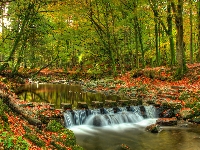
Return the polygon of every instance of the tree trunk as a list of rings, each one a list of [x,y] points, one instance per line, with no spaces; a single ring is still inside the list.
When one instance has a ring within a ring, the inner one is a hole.
[[[136,16],[135,15],[134,20],[135,24],[138,35],[138,37],[140,45],[142,57],[142,66],[144,69],[145,65],[144,52],[143,43],[141,31],[141,26],[140,28],[138,17]]]
[[[159,37],[158,30],[158,23],[156,18],[155,20],[155,40],[156,54],[156,65],[159,66],[160,66],[160,53],[158,45],[159,47],[159,39],[158,35]]]
[[[198,42],[197,47],[198,45],[198,50],[196,58],[199,63],[200,61],[200,0],[198,0],[197,3],[198,7],[197,5],[198,9],[197,8],[198,17],[197,15],[198,24]]]
[[[167,10],[168,14],[167,18],[168,32],[167,33],[169,37],[170,45],[171,60],[170,63],[171,67],[175,65],[176,60],[175,55],[174,43],[172,29],[172,20],[171,7],[169,2],[168,1]]]
[[[192,0],[190,0],[190,63],[193,63],[193,22],[192,9]]]
[[[138,52],[139,54],[138,47],[138,34],[136,26],[136,24],[134,30],[135,28],[135,36],[136,50],[136,68],[139,68],[139,56]]]
[[[184,49],[185,45],[183,39],[183,18],[182,14],[183,10],[183,0],[178,0],[177,9],[176,11],[176,7],[173,1],[171,4],[172,4],[172,8],[175,15],[175,21],[177,34],[176,35],[176,52],[177,52],[176,54],[178,66],[177,75],[180,77],[182,77],[186,71],[185,53]]]

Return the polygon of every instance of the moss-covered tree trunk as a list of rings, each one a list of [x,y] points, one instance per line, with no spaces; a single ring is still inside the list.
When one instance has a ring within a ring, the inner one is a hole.
[[[199,63],[200,61],[200,0],[198,0],[197,3],[197,15],[198,13],[197,17],[198,23],[198,28],[197,26],[198,30],[198,45],[197,43],[198,47],[198,50],[196,58]]]
[[[178,68],[177,72],[179,77],[182,77],[186,71],[186,65],[185,56],[185,52],[184,47],[185,49],[185,44],[183,38],[183,18],[182,14],[183,10],[183,0],[178,0],[178,2],[177,7],[174,2],[170,3],[172,4],[172,8],[175,15],[175,21],[177,34],[176,35],[176,53]]]
[[[171,9],[171,5],[168,1],[167,10],[167,15],[168,13],[167,19],[167,23],[168,29],[167,33],[169,38],[170,44],[170,52],[171,56],[170,65],[173,66],[175,65],[176,59],[175,55],[174,42],[172,30],[173,30],[172,21],[172,14]]]
[[[193,4],[192,0],[190,0],[190,63],[193,63],[193,19],[192,8],[192,4]]]

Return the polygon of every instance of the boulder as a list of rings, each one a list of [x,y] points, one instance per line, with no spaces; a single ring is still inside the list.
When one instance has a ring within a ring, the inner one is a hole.
[[[158,118],[160,119],[156,120],[156,124],[158,124],[162,126],[172,126],[177,125],[177,118],[175,117],[171,117],[173,118]]]
[[[161,131],[160,126],[159,124],[152,124],[148,126],[145,128],[145,129],[150,132],[153,133],[157,133]]]

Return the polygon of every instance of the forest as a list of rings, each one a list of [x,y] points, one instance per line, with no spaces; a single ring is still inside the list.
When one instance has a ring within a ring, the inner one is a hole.
[[[114,106],[115,102],[121,106],[129,105],[139,106],[144,110],[146,106],[154,106],[162,110],[156,123],[147,127],[148,131],[159,133],[160,124],[183,126],[192,127],[195,131],[188,131],[195,139],[193,148],[200,148],[199,142],[199,135],[200,112],[200,0],[194,0],[80,0],[0,0],[0,7],[0,124],[0,149],[11,149],[40,150],[44,149],[83,150],[73,131],[63,126],[63,115],[66,110],[55,109],[55,104],[50,103],[30,102],[22,99],[17,95],[21,86],[35,84],[35,91],[31,96],[25,93],[27,99],[31,97],[47,97],[51,99],[55,98],[58,105],[62,105],[62,97],[72,97],[74,105],[78,106],[77,99],[83,98],[88,104],[99,98],[106,103],[107,102]],[[55,91],[54,87],[39,88],[40,83],[60,84]],[[131,150],[131,146],[121,143],[115,150]],[[69,86],[73,83],[77,83],[82,87],[74,92]],[[118,97],[115,101],[106,101],[107,96],[114,96]],[[72,111],[72,104],[62,107]],[[179,136],[180,132],[174,133],[173,138]],[[104,95],[98,97],[93,95],[100,94]],[[172,144],[180,144],[178,140]],[[94,104],[101,105],[100,101]],[[87,110],[87,107],[79,109]],[[88,92],[91,97],[87,98]],[[144,117],[143,111],[140,116]]]
[[[200,48],[199,44],[200,34],[200,5],[199,1],[187,0],[180,0],[176,1],[172,0],[161,1],[149,0],[142,1],[138,0],[83,0],[32,0],[26,1],[22,0],[14,1],[3,0],[1,3],[2,29],[1,34],[0,55],[1,65],[0,70],[1,74],[6,70],[10,70],[13,76],[18,73],[19,68],[27,69],[42,69],[46,68],[57,69],[62,69],[68,72],[70,71],[84,74],[101,75],[106,74],[115,76],[120,73],[124,73],[127,71],[149,67],[167,66],[172,68],[176,67],[176,75],[182,77],[187,70],[186,63],[200,62]]]

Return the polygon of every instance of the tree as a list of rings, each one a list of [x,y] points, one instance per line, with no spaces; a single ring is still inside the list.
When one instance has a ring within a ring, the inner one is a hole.
[[[172,16],[171,8],[171,4],[168,0],[167,3],[167,28],[166,25],[165,26],[164,21],[162,19],[158,9],[158,5],[155,3],[158,3],[154,0],[149,0],[149,3],[152,10],[153,10],[155,19],[154,18],[156,25],[159,22],[163,28],[165,32],[169,38],[170,48],[170,52],[171,56],[170,65],[173,66],[175,65],[175,54],[174,43],[172,29],[173,31]],[[159,61],[159,54],[158,49],[157,52],[157,58]],[[157,49],[159,48],[155,48]],[[156,41],[157,43],[157,40]]]
[[[198,50],[196,58],[199,63],[200,61],[200,0],[197,0],[197,18],[198,22],[197,20],[198,24],[198,34],[197,32],[198,36],[198,41],[197,46],[198,44]]]
[[[183,0],[178,0],[177,6],[176,6],[174,1],[171,1],[171,4],[173,12],[175,16],[175,20],[176,30],[177,34],[176,32],[176,54],[178,66],[178,74],[181,78],[183,76],[186,71],[187,67],[186,69],[185,51],[185,44],[183,38],[183,15],[182,17],[183,9]]]

